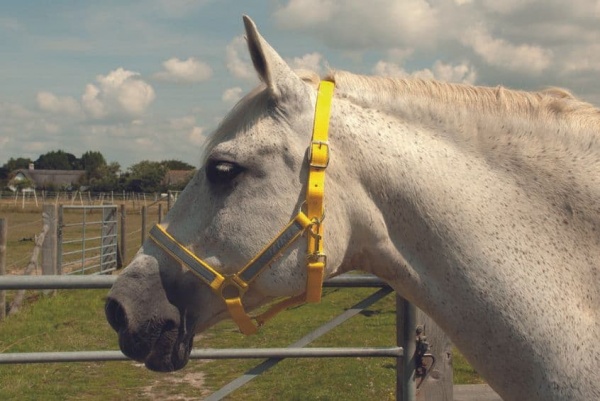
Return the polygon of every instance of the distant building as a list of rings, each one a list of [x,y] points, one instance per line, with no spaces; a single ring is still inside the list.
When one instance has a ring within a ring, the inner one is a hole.
[[[196,170],[168,170],[163,179],[162,184],[167,187],[182,186],[188,182],[192,177]]]
[[[20,169],[15,171],[14,175],[9,184],[9,188],[16,189],[15,184],[26,180],[32,183],[33,188],[40,189],[46,188],[63,189],[69,189],[75,184],[79,184],[86,172],[85,170],[35,170],[32,163],[28,169]]]

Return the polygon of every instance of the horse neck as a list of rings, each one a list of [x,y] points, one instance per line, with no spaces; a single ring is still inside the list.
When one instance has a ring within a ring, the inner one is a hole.
[[[598,237],[591,232],[600,232],[600,212],[590,198],[598,193],[598,185],[585,176],[599,177],[600,171],[598,161],[587,166],[570,158],[555,159],[564,149],[557,145],[547,149],[549,156],[535,162],[536,147],[525,149],[526,140],[514,145],[517,131],[537,132],[540,124],[524,118],[504,116],[504,123],[459,99],[453,109],[426,98],[422,93],[399,96],[380,91],[366,91],[363,97],[357,92],[345,92],[342,84],[335,95],[350,102],[339,101],[339,120],[347,129],[335,136],[337,154],[350,155],[366,199],[355,211],[362,230],[371,230],[372,247],[361,260],[373,272],[390,281],[397,290],[432,316],[461,348],[474,359],[492,350],[500,356],[485,356],[495,361],[490,376],[496,369],[518,371],[525,377],[543,365],[551,365],[554,357],[545,355],[544,341],[557,344],[557,335],[568,323],[565,314],[576,320],[579,327],[598,336],[597,309],[600,304],[597,259],[600,249]],[[536,337],[536,343],[517,343],[508,354],[503,350],[507,338],[523,338],[531,335]],[[562,351],[572,351],[572,357],[584,359],[581,351],[561,342]],[[473,341],[483,331],[498,335]],[[566,167],[573,177],[569,181],[561,171]],[[523,365],[523,354],[531,358]],[[520,359],[522,370],[514,367]],[[582,174],[574,175],[576,165]]]
[[[336,77],[336,97],[348,100],[342,114],[345,126],[355,124],[340,136],[345,155],[364,154],[358,171],[369,194],[379,205],[387,224],[392,224],[404,210],[420,217],[443,242],[464,241],[457,238],[459,234],[466,239],[480,234],[484,243],[490,239],[481,233],[481,228],[516,240],[515,229],[501,224],[508,221],[527,221],[520,231],[523,247],[540,247],[528,237],[547,237],[540,254],[550,250],[550,242],[559,243],[590,260],[578,270],[582,281],[589,284],[588,275],[597,273],[596,258],[600,249],[599,235],[593,235],[600,230],[600,213],[596,200],[600,198],[600,136],[600,111],[571,99],[565,100],[556,95],[532,94],[423,81],[376,79],[370,77],[344,76]],[[351,79],[353,89],[348,89],[343,83]]]

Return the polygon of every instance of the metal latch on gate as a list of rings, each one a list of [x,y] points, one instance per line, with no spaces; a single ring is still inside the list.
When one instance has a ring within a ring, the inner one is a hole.
[[[435,362],[435,356],[428,352],[430,348],[430,344],[427,339],[427,337],[424,333],[424,327],[419,325],[416,329],[416,338],[415,361],[415,375],[418,380],[416,388],[418,389],[422,385],[426,378],[433,369]],[[425,361],[426,359],[430,359],[430,364],[428,365]]]

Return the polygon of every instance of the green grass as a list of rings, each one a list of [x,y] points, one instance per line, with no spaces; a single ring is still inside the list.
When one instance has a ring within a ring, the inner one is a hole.
[[[202,371],[204,378],[204,389],[211,393],[257,364],[260,360],[232,360],[198,361],[192,360],[184,370],[168,374],[153,373],[132,362],[77,363],[11,365],[0,365],[0,399],[91,400],[143,400],[176,395],[190,397],[197,397],[202,391],[192,379]],[[336,359],[292,359],[283,361],[270,371],[231,395],[228,399],[263,400],[337,400],[394,399],[395,379],[395,361],[390,358],[340,358]],[[69,351],[84,350],[113,350],[118,348],[116,335],[106,323],[103,313],[104,290],[59,291],[55,297],[42,297],[26,306],[22,312],[0,324],[0,351],[5,352]],[[222,322],[197,339],[195,347],[212,348],[278,347],[287,346],[372,292],[368,289],[327,290],[322,304],[307,305],[282,313],[254,336],[247,337],[240,335],[231,322]],[[358,315],[309,346],[391,346],[395,340],[395,329],[394,297],[388,296],[371,307],[369,316]]]
[[[183,371],[166,374],[153,373],[133,362],[71,363],[0,365],[0,400],[110,400],[194,399],[213,392],[261,362],[260,360],[227,360],[205,361],[192,360]],[[35,291],[30,291],[28,301],[21,312],[0,323],[0,352],[25,352],[107,350],[118,350],[117,337],[104,318],[103,306],[106,290],[65,290],[52,297],[46,297]],[[395,360],[391,358],[334,358],[328,359],[291,359],[282,361],[274,368],[232,394],[228,399],[261,400],[390,400],[395,399]],[[322,303],[315,305],[305,305],[282,313],[260,330],[257,335],[244,337],[231,322],[223,322],[197,338],[195,348],[243,348],[284,347],[295,341],[372,293],[374,289],[326,289]],[[341,346],[392,346],[395,342],[395,298],[388,296],[369,308],[369,313],[360,314],[309,345],[314,347]],[[455,353],[453,360],[456,383],[476,383],[482,381],[459,353]],[[10,215],[11,221],[24,221],[23,214]],[[9,256],[14,250],[14,239],[9,245]]]

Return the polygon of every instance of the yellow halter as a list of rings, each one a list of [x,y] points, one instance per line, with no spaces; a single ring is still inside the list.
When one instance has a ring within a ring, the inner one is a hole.
[[[252,334],[269,319],[288,307],[306,302],[319,302],[321,297],[323,277],[326,261],[323,244],[324,191],[325,169],[329,162],[328,128],[334,84],[328,81],[322,81],[319,87],[316,105],[312,138],[308,151],[309,168],[306,195],[306,212],[301,210],[283,229],[280,233],[243,268],[238,273],[224,276],[181,244],[160,225],[155,225],[150,232],[150,238],[166,252],[197,275],[201,279],[219,296],[223,299],[232,318],[243,334]],[[304,233],[307,233],[307,277],[306,290],[303,294],[286,299],[274,305],[264,313],[252,318],[246,313],[241,299],[254,279]]]

